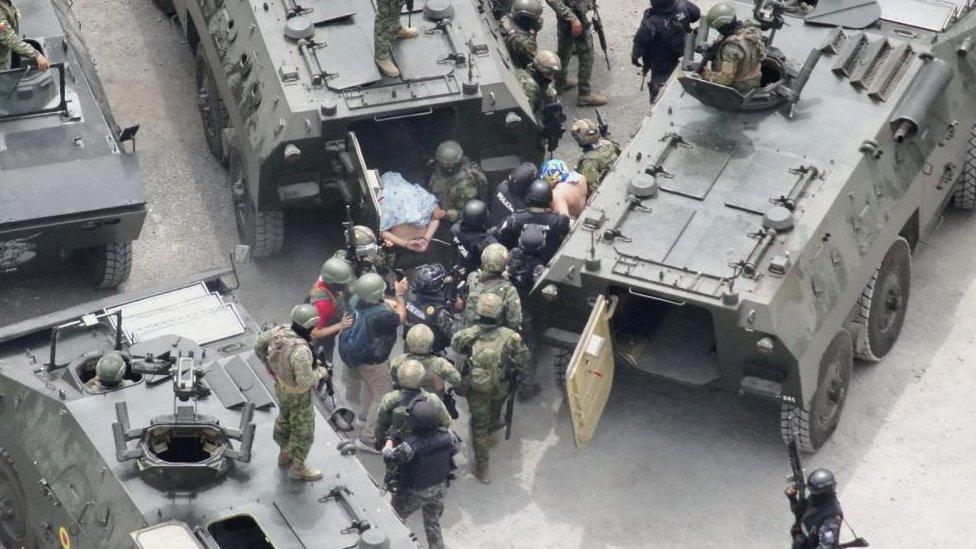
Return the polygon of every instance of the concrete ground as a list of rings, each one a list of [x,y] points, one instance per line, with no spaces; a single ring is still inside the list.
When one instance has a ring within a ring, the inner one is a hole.
[[[484,487],[466,473],[452,486],[443,522],[449,547],[764,547],[786,547],[790,517],[782,491],[789,468],[778,433],[776,406],[760,401],[678,387],[621,368],[599,432],[589,449],[575,449],[564,400],[551,379],[548,362],[540,361],[544,395],[517,408],[515,434],[493,452],[494,485]],[[972,328],[976,323],[976,257],[968,249],[976,218],[952,213],[934,236],[918,248],[909,314],[900,342],[882,363],[856,367],[852,390],[838,431],[806,467],[830,466],[838,475],[845,512],[854,527],[876,547],[969,547],[966,524],[973,514],[963,491],[972,475],[974,399]],[[148,0],[76,0],[75,9],[120,124],[142,123],[138,144],[151,210],[126,290],[141,288],[223,264],[237,239],[226,173],[207,152],[197,115],[191,55],[171,24]],[[288,231],[308,236],[289,239],[289,251],[282,256],[242,267],[240,299],[258,320],[282,319],[301,296],[337,240],[338,220],[309,215],[289,218]],[[645,4],[637,0],[619,0],[602,8],[611,44],[611,73],[599,56],[594,70],[596,87],[608,93],[613,103],[603,110],[617,139],[627,141],[648,109],[635,68],[629,64],[629,42]],[[70,265],[47,264],[30,273],[0,276],[0,326],[100,296],[78,281]],[[548,17],[541,41],[554,46],[554,20]],[[558,154],[575,161],[576,149],[568,135]],[[373,472],[381,469],[375,458],[363,457]],[[409,522],[423,536],[418,516]]]

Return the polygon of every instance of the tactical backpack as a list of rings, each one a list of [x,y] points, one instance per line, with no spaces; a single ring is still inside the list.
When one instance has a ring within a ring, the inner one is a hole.
[[[501,355],[495,344],[495,340],[486,341],[481,338],[489,332],[482,332],[472,344],[470,356],[467,362],[467,367],[468,386],[472,392],[480,394],[491,394],[497,389],[503,380],[504,375]]]
[[[274,334],[268,346],[268,368],[274,377],[282,383],[291,386],[296,385],[294,370],[291,365],[290,357],[297,346],[307,343],[289,330],[279,327]]]
[[[352,326],[340,332],[337,345],[339,354],[343,362],[349,367],[357,367],[363,364],[377,363],[385,359],[392,348],[397,334],[380,337],[372,333],[370,326],[372,319],[390,309],[383,301],[360,310],[353,310],[354,317]]]

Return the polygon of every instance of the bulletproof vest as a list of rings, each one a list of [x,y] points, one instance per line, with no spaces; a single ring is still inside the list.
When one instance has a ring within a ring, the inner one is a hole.
[[[334,306],[334,312],[331,318],[327,319],[325,325],[335,324],[345,313],[345,304],[343,300],[337,299],[335,295],[323,282],[320,281],[313,285],[309,298],[309,303],[313,305],[319,301],[326,300],[333,302]]]
[[[825,520],[831,517],[843,517],[843,513],[840,506],[839,502],[834,494],[829,494],[818,496],[811,496],[800,522],[805,536],[812,545],[808,546],[816,549],[819,545],[819,529]]]
[[[484,231],[467,230],[459,223],[452,227],[452,233],[458,257],[458,262],[466,271],[471,272],[480,268],[481,254],[485,247],[494,242],[494,238]]]
[[[537,211],[527,209],[514,214],[513,219],[516,234],[520,234],[526,226],[533,225],[540,229],[545,236],[545,244],[538,257],[546,264],[556,253],[567,233],[565,225],[560,215],[549,210]]]
[[[432,349],[435,353],[443,350],[449,345],[452,334],[452,327],[450,322],[445,321],[442,317],[446,314],[445,310],[450,306],[446,288],[436,294],[429,294],[419,293],[410,288],[406,297],[406,304],[407,316],[405,324],[407,330],[412,327],[419,324],[426,324],[433,332],[435,337]]]
[[[651,8],[645,11],[643,25],[648,25],[653,33],[654,52],[666,57],[675,58],[680,57],[683,53],[685,37],[691,29],[687,14],[680,2],[674,5],[663,9]]]
[[[761,61],[764,55],[764,49],[761,32],[757,27],[745,26],[723,40],[722,49],[734,44],[744,52],[744,56],[738,65],[732,85],[761,79]],[[722,63],[720,50],[717,63]]]
[[[286,385],[296,386],[295,375],[290,359],[293,351],[300,345],[308,345],[306,341],[302,339],[290,329],[282,326],[277,326],[268,347],[268,366],[279,381]]]
[[[406,440],[414,450],[414,458],[409,462],[403,465],[403,486],[418,490],[429,488],[447,481],[453,467],[452,457],[455,452],[454,443],[454,437],[448,429],[442,427],[425,436],[410,436]]]
[[[505,220],[511,214],[526,207],[524,200],[520,197],[515,196],[510,192],[508,181],[504,181],[498,185],[495,193],[492,196],[489,208],[489,225],[493,227],[499,227]]]
[[[535,284],[536,277],[545,267],[546,263],[536,256],[528,253],[517,247],[511,251],[510,255],[508,273],[509,271],[509,279],[516,288],[524,300]]]
[[[425,399],[424,391],[420,389],[399,389],[402,394],[399,404],[392,410],[390,427],[391,431],[397,433],[402,440],[410,435],[412,426],[411,417],[412,406],[417,402]]]

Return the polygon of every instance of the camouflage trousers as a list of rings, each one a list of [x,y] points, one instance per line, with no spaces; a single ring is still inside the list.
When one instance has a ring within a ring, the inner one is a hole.
[[[561,70],[556,79],[557,87],[566,81],[569,64],[574,54],[578,57],[578,95],[587,95],[591,92],[590,81],[594,59],[594,47],[592,33],[589,25],[585,25],[581,36],[573,38],[570,25],[560,22],[557,27],[557,52],[561,65]]]
[[[377,0],[376,7],[376,14],[374,24],[374,54],[376,59],[392,59],[392,43],[403,28],[400,22],[400,16],[405,0]]]
[[[392,507],[403,519],[422,508],[425,533],[429,549],[444,549],[444,544],[441,532],[440,518],[444,510],[444,501],[447,491],[447,482],[423,489],[403,488],[392,497]]]
[[[502,426],[502,410],[508,394],[503,393],[500,397],[496,395],[469,394],[467,398],[470,417],[471,436],[476,464],[485,465],[489,463],[490,440],[491,434]]]
[[[275,390],[279,405],[279,413],[273,429],[273,439],[281,449],[290,455],[295,463],[304,463],[313,442],[315,409],[312,402],[311,391],[299,394],[289,392],[276,385]]]

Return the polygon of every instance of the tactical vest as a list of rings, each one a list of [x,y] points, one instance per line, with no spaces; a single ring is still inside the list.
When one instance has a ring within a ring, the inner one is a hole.
[[[287,328],[279,326],[273,335],[268,347],[268,367],[276,379],[287,386],[296,386],[295,374],[290,358],[294,350],[301,345],[307,345],[306,341],[302,339]]]
[[[420,389],[399,389],[403,393],[399,403],[391,412],[390,430],[398,435],[402,441],[411,435],[412,421],[411,414],[414,405],[418,402],[426,399],[425,392]]]
[[[454,435],[447,429],[442,427],[426,437],[412,436],[405,441],[414,449],[414,458],[409,462],[403,465],[402,481],[404,486],[417,490],[421,490],[432,487],[447,481],[453,467],[452,458],[454,451]]]
[[[764,56],[764,49],[761,31],[755,27],[744,27],[724,40],[723,48],[732,45],[738,46],[744,55],[738,66],[731,86],[736,87],[753,82],[757,84],[761,79],[761,62]],[[721,62],[721,51],[719,57],[719,62]]]

